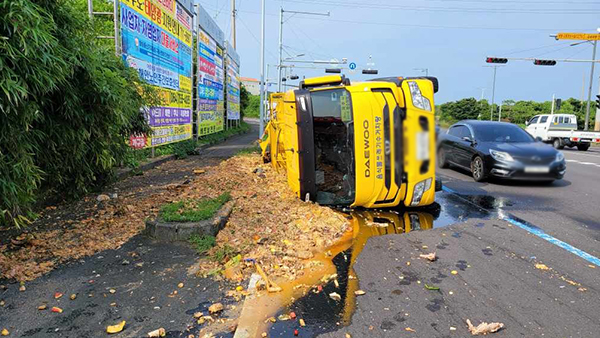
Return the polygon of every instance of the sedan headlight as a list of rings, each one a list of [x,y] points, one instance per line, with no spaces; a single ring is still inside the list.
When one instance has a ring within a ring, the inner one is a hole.
[[[432,110],[430,100],[423,96],[417,83],[413,81],[409,81],[408,84],[411,93],[412,101],[413,105],[418,108],[423,110],[430,111]]]
[[[508,162],[513,162],[515,161],[513,157],[508,153],[495,150],[490,150],[490,153],[493,158],[499,161]]]
[[[411,206],[417,206],[421,201],[423,194],[431,188],[432,179],[430,177],[429,179],[422,181],[421,181],[416,184],[415,184]]]
[[[557,152],[556,158],[556,162],[562,162],[565,158],[563,153],[561,152]]]

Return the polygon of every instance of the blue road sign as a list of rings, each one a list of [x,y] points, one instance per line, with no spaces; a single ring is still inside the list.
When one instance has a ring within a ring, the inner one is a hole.
[[[349,64],[349,69],[351,70],[355,70],[357,67],[356,63],[353,62]]]

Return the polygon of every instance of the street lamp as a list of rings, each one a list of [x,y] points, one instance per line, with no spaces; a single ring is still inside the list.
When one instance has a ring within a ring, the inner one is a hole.
[[[423,72],[427,75],[425,76],[428,76],[428,68],[415,68],[412,70],[415,70]]]

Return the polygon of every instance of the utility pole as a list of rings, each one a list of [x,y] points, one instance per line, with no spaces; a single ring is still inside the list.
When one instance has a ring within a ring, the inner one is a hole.
[[[486,67],[491,67],[494,69],[493,76],[493,82],[492,95],[492,99],[490,107],[490,121],[494,120],[493,119],[493,107],[495,100],[495,94],[496,78],[497,68],[500,66],[494,66],[483,66]]]
[[[305,15],[326,16],[330,16],[330,12],[324,13],[309,12],[299,11],[284,11],[283,6],[280,9],[280,16],[279,39],[279,51],[278,74],[278,92],[281,92],[282,88],[282,80],[283,46],[283,33],[284,13],[299,14]]]
[[[236,7],[235,1],[237,0],[233,0],[231,1],[232,11],[232,46],[235,51],[236,48]]]
[[[584,130],[587,131],[589,130],[589,121],[590,109],[592,90],[594,78],[595,62],[591,62],[591,69],[589,85],[588,90],[588,99],[586,109],[585,122],[584,126]],[[597,41],[593,41],[593,49],[592,60],[595,61],[596,57]],[[598,120],[596,118],[596,125]],[[597,117],[598,115],[598,111],[596,115]]]
[[[260,93],[259,128],[259,139],[261,139],[264,132],[265,108],[265,50],[265,0],[261,0],[261,37],[260,66]]]
[[[282,37],[283,29],[283,15],[284,11],[282,7],[280,9],[280,17],[279,38],[279,50],[278,71],[278,92],[282,91],[282,62],[283,54],[282,56],[283,50],[283,35]]]

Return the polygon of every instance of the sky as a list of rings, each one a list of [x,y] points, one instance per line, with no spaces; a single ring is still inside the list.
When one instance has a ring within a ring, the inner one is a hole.
[[[266,64],[277,65],[278,54],[279,10],[330,13],[330,17],[285,13],[283,31],[284,58],[303,54],[302,60],[328,60],[346,58],[358,65],[358,70],[370,67],[379,70],[379,76],[415,76],[424,75],[423,69],[427,68],[429,75],[439,78],[440,90],[435,98],[437,104],[468,97],[483,98],[492,101],[493,71],[485,61],[488,56],[500,57],[591,60],[593,47],[591,43],[569,46],[577,41],[557,40],[549,36],[561,32],[576,32],[595,33],[600,24],[600,1],[579,0],[325,0],[266,0]],[[535,66],[532,61],[511,61],[497,69],[495,102],[506,100],[523,100],[546,101],[553,97],[587,99],[591,63],[570,63],[560,62],[555,66]],[[237,9],[237,50],[241,59],[241,76],[260,78],[260,0],[235,0]],[[227,37],[231,39],[231,0],[194,0],[213,16]],[[323,69],[298,69],[292,72],[302,78],[326,75]],[[347,65],[342,65],[343,73],[352,80],[363,80],[374,77],[351,71]],[[593,88],[593,100],[598,93],[600,63],[594,75]],[[275,81],[276,68],[270,67],[269,77]]]

